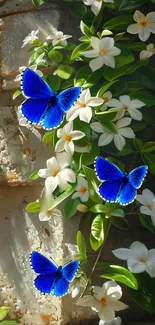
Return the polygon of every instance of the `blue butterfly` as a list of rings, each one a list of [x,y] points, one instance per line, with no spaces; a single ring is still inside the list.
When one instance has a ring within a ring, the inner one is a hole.
[[[98,191],[101,198],[107,201],[112,203],[117,202],[123,205],[127,205],[134,201],[136,197],[137,193],[136,189],[140,188],[146,175],[148,167],[146,166],[141,166],[133,170],[129,173],[123,173],[117,166],[105,159],[101,157],[97,157],[95,161],[95,169],[98,179],[103,183],[99,186]]]
[[[58,95],[52,91],[46,82],[36,73],[32,69],[26,68],[22,74],[21,88],[25,97],[27,98],[22,105],[21,110],[24,117],[32,124],[41,125],[45,129],[49,130],[58,127],[63,121],[64,115],[71,107],[75,102],[80,95],[81,91],[80,87],[74,87],[63,91]]]
[[[76,260],[75,261],[71,261],[62,267],[63,266],[58,266],[52,261],[47,258],[41,254],[37,252],[33,251],[31,255],[30,256],[30,262],[31,266],[35,272],[39,274],[34,281],[34,286],[35,286],[37,290],[44,294],[52,294],[58,297],[60,297],[66,294],[67,294],[69,287],[70,282],[73,280],[79,267],[80,262]]]

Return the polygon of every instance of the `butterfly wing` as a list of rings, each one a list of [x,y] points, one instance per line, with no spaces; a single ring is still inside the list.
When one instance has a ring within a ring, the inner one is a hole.
[[[38,275],[36,279],[34,281],[34,285],[36,289],[40,291],[40,292],[44,294],[48,294],[52,293],[54,280],[55,280],[55,274],[40,274],[42,275]]]
[[[25,96],[28,97],[41,99],[39,98],[50,98],[53,94],[52,90],[50,88],[46,82],[35,72],[32,70],[28,68],[26,68],[22,74],[21,87]]]
[[[136,189],[131,185],[133,184],[130,184],[128,180],[127,180],[124,185],[123,184],[119,194],[119,203],[122,205],[127,205],[131,203],[135,200],[136,196]]]
[[[110,181],[121,180],[123,176],[123,174],[121,170],[115,165],[107,160],[101,157],[97,157],[95,161],[95,170],[100,181]]]
[[[43,98],[39,99],[29,98],[22,104],[21,111],[23,115],[28,121],[29,122],[33,124],[40,124],[41,120],[42,120],[42,116],[44,115],[49,104],[49,102],[47,99]]]
[[[147,171],[148,167],[146,166],[141,166],[137,168],[130,172],[128,176],[129,180],[129,181],[132,185],[133,187],[137,189],[141,187],[142,184],[147,173]]]
[[[55,128],[57,128],[63,121],[64,114],[62,110],[61,110],[59,105],[56,101],[49,109],[45,116],[44,117],[41,123],[44,129],[49,130]]]
[[[70,88],[61,92],[57,97],[58,103],[60,107],[63,112],[67,112],[75,102],[78,98],[80,96],[81,90],[79,87],[73,87],[71,88]]]
[[[70,282],[73,280],[79,267],[80,263],[78,260],[74,260],[76,261],[71,261],[64,266],[62,268],[62,274],[65,279]]]
[[[60,276],[55,280],[54,285],[53,292],[52,290],[53,295],[57,296],[58,297],[62,296],[66,294],[67,294],[67,293],[69,289],[69,283],[63,276],[62,274],[61,276]]]
[[[51,261],[47,258],[41,254],[37,252],[33,251],[30,257],[30,263],[34,271],[39,274],[50,275],[48,274],[55,276],[57,269],[58,269],[56,265],[53,261]]]
[[[119,180],[115,181],[111,181],[113,182],[106,181],[102,184],[100,185],[98,189],[99,193],[99,194],[103,200],[113,203],[116,202],[118,202],[118,196],[121,185],[122,180]]]

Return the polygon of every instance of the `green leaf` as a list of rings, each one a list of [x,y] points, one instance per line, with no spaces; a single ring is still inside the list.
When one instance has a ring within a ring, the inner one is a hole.
[[[90,43],[90,38],[87,36],[83,36],[79,38],[79,41],[84,42]]]
[[[50,146],[52,149],[55,145],[56,141],[56,130],[52,130],[54,131],[49,131],[45,133],[42,139],[42,142],[44,143],[48,143],[52,144]]]
[[[100,241],[96,240],[90,233],[90,244],[93,250],[96,251],[98,250],[103,243],[102,239],[101,237]]]
[[[136,150],[138,151],[142,151],[143,146],[143,142],[140,140],[136,138],[134,139],[133,140],[133,144]]]
[[[73,16],[78,17],[80,18],[84,16],[84,15],[87,11],[87,9],[85,5],[84,4],[76,3],[75,2],[71,4],[69,8],[69,11]]]
[[[47,2],[47,0],[32,0],[32,3],[37,7],[38,7]]]
[[[150,142],[144,144],[142,151],[145,152],[150,152],[155,151],[155,142],[154,141],[150,141]]]
[[[48,75],[47,81],[49,85],[53,92],[57,92],[59,90],[61,82],[60,78],[56,75],[51,74],[53,75]]]
[[[60,65],[56,71],[55,70],[55,74],[57,74],[60,78],[65,79],[69,79],[73,73],[74,69],[71,67],[67,65]]]
[[[132,99],[136,99],[140,100],[145,103],[147,107],[150,107],[155,105],[155,97],[149,93],[140,91],[136,92],[134,92],[130,93],[130,95]]]
[[[88,165],[92,165],[94,162],[96,157],[99,156],[100,152],[99,148],[97,147],[92,147],[91,151],[88,153],[83,153],[82,156],[82,165],[86,166]]]
[[[155,292],[155,278],[151,278],[150,275],[145,272],[146,273],[136,274],[135,275],[135,276],[138,282],[138,287],[139,285],[138,291],[133,291],[131,288],[130,291],[132,297],[136,303],[146,310],[151,313],[154,313]]]
[[[105,86],[102,86],[102,89],[101,87],[97,94],[98,97],[102,98],[104,93],[115,83],[116,83],[120,80],[115,80],[111,82],[107,82],[103,85]]]
[[[118,78],[119,77],[128,73],[129,70],[130,72],[131,66],[132,65],[126,65],[125,67],[123,66],[118,68],[112,69],[108,67],[104,67],[103,71],[103,75],[105,78],[106,79],[109,81],[113,81],[113,80]]]
[[[108,111],[98,112],[94,113],[96,114],[96,119],[102,121],[104,123],[111,121],[116,116],[117,112],[116,110],[110,110]],[[116,130],[114,127],[115,131],[116,131]],[[119,112],[119,109],[118,110]]]
[[[54,208],[62,202],[67,198],[74,192],[77,185],[76,183],[72,185],[69,184],[66,190],[60,195],[55,199],[52,201],[51,208],[52,209]]]
[[[155,124],[155,114],[154,110],[150,109],[146,109],[146,107],[142,107],[141,110],[142,116],[143,114],[143,119],[146,123],[154,126]]]
[[[35,201],[30,203],[26,206],[25,210],[28,212],[33,213],[40,212],[40,202]]]
[[[111,217],[111,219],[110,219],[112,224],[118,228],[125,230],[127,230],[129,227],[128,221],[124,218],[116,217]]]
[[[67,89],[74,86],[74,79],[72,78],[68,79],[70,80],[66,80],[61,83],[61,85],[60,89],[63,90]]]
[[[97,188],[100,182],[98,180],[95,174],[95,173],[94,169],[88,168],[90,167],[83,166],[84,173],[85,173],[88,184],[89,194],[91,200],[96,203],[102,203],[102,200],[97,193]]]
[[[129,92],[137,92],[137,91],[142,89],[143,88],[140,82],[134,81],[127,81],[127,88]]]
[[[9,320],[5,320],[1,322],[0,321],[0,325],[17,325],[17,322],[15,321]]]
[[[90,38],[89,37],[93,35],[92,34],[90,30],[86,24],[82,21],[80,23],[80,28],[83,34],[87,36],[89,36],[87,38],[87,42],[90,42]]]
[[[122,15],[124,16],[119,16],[111,19],[106,22],[103,26],[103,28],[109,29],[112,30],[122,30],[126,29],[126,26],[127,28],[129,24],[133,23],[133,19],[132,15]]]
[[[140,213],[139,218],[144,227],[148,229],[153,233],[155,234],[155,227],[152,222],[149,216],[148,216],[141,214]]]
[[[32,173],[29,177],[30,180],[35,180],[39,178],[38,171],[36,171]]]
[[[146,0],[133,0],[127,1],[129,0],[125,0],[121,1],[121,3],[119,7],[119,10],[131,10],[138,7],[142,5],[146,2],[148,1]]]
[[[151,153],[142,153],[142,158],[144,162],[148,167],[151,174],[155,176],[155,155]]]
[[[134,80],[138,81],[142,84],[144,88],[148,89],[155,90],[155,75],[151,68],[147,66],[148,67],[144,67],[134,75]]]
[[[36,52],[34,52],[31,56],[29,60],[29,65],[32,66],[30,65],[38,64],[39,63],[41,59],[44,55],[44,53]],[[37,58],[39,61],[38,63],[37,62]]]
[[[124,210],[120,209],[116,209],[111,212],[112,216],[121,217],[122,218],[123,217],[124,219],[125,213],[124,215]]]
[[[13,95],[13,100],[14,100],[23,93],[22,92],[21,90],[16,90],[14,94]]]
[[[114,123],[110,121],[102,120],[102,123],[106,131],[111,132],[116,134],[117,132],[117,131],[116,127]]]
[[[82,260],[85,261],[87,260],[86,249],[86,245],[84,237],[81,232],[82,231],[78,231],[76,239],[77,244],[81,257]]]
[[[98,263],[98,267],[97,270],[101,272],[101,273],[100,277],[108,279],[116,280],[114,281],[120,282],[133,289],[136,290],[138,289],[138,283],[135,276],[127,269],[123,267],[118,265],[114,265],[108,262],[100,262],[102,263]]]
[[[80,204],[80,201],[75,199],[71,199],[65,203],[64,210],[66,218],[69,219],[76,214],[77,210],[77,205]]]
[[[78,70],[75,76],[75,85],[79,79],[84,79],[85,82],[89,77],[91,75],[92,71],[88,65],[87,65],[83,67]]]
[[[3,306],[1,307],[0,308],[0,321],[4,319],[7,315],[11,309],[12,308],[8,307]]]
[[[118,68],[130,63],[134,61],[135,60],[133,55],[131,51],[127,47],[123,46],[119,46],[119,48],[121,51],[120,55],[115,58],[116,68]]]
[[[98,214],[94,219],[91,226],[91,234],[96,240],[100,242],[101,240],[103,243],[104,239],[104,235],[103,222],[104,222],[103,218],[101,214]]]
[[[146,49],[146,47],[145,43],[141,42],[135,42],[133,43],[128,43],[128,48],[132,49],[134,51],[138,51],[139,52]]]
[[[105,213],[106,214],[108,209],[107,208],[105,205],[99,204],[95,204],[97,205],[92,206],[90,209],[91,212],[96,213]]]
[[[90,49],[91,45],[87,43],[83,43],[79,45],[73,50],[71,57],[72,60],[74,60],[81,56],[82,55],[81,53],[89,49]]]
[[[63,56],[61,52],[54,50],[50,50],[48,53],[48,57],[52,60],[58,63],[62,62],[63,58]]]

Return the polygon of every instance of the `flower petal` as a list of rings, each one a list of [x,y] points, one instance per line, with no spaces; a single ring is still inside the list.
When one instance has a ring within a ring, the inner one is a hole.
[[[148,28],[151,32],[151,33],[155,34],[155,23],[150,23],[149,25],[148,23]]]
[[[104,132],[104,128],[102,124],[99,122],[94,122],[90,124],[90,126],[92,129],[93,130],[98,133],[103,133]]]
[[[142,259],[146,260],[148,255],[148,250],[144,244],[138,241],[136,241],[132,243],[130,247],[130,249],[138,259]]]
[[[58,140],[55,146],[55,152],[60,152],[64,150],[65,140],[63,139],[59,139],[61,140]]]
[[[111,37],[104,37],[103,39],[102,37],[101,44],[101,49],[104,49],[108,50],[112,49],[114,46],[114,39]]]
[[[85,51],[81,53],[82,55],[88,58],[94,58],[99,56],[97,55],[99,55],[97,51],[93,49],[94,50],[91,50]]]
[[[124,138],[119,134],[115,135],[114,136],[114,143],[116,147],[119,151],[121,151],[125,145],[126,142]]]
[[[39,177],[43,178],[47,178],[47,177],[51,176],[51,171],[48,169],[40,169],[38,172]]]
[[[151,22],[155,22],[155,11],[153,12],[148,13],[146,17],[147,21]]]
[[[103,60],[104,64],[112,68],[115,68],[115,60],[113,56],[109,54],[103,56]]]
[[[132,34],[136,34],[140,33],[141,29],[141,26],[140,25],[136,23],[137,24],[132,24],[128,26],[127,31],[128,33]]]
[[[71,121],[78,117],[81,109],[76,107],[74,107],[68,111],[66,116],[67,120],[67,121]]]
[[[53,158],[48,159],[46,163],[47,164],[47,168],[52,171],[54,170],[58,170],[60,167],[58,163],[56,158],[55,157],[51,157]]]
[[[153,203],[151,202],[155,201],[155,197],[153,193],[148,189],[144,189],[142,192],[143,195],[145,199],[146,203],[146,204]]]
[[[143,205],[140,209],[140,212],[143,214],[151,216],[152,212],[148,207],[144,206]]]
[[[127,138],[135,138],[135,135],[132,129],[128,127],[124,127],[126,128],[122,128],[118,129],[118,136],[119,134]]]
[[[102,320],[109,322],[113,321],[113,320],[115,317],[115,313],[113,309],[108,306],[104,306],[106,307],[102,307],[101,311],[98,313],[99,318]]]
[[[109,144],[113,139],[114,136],[112,134],[108,133],[105,133],[101,135],[99,139],[98,144],[100,146],[105,146]]]
[[[114,46],[109,52],[110,55],[115,56],[119,55],[121,52],[122,51],[118,48]]]
[[[62,178],[66,180],[67,182],[74,183],[76,180],[76,175],[74,171],[68,168],[66,168],[59,173],[60,175],[61,180]]]
[[[97,16],[99,13],[101,9],[102,5],[102,1],[95,1],[91,7],[91,11]]]
[[[95,59],[90,61],[89,64],[89,65],[93,72],[101,68],[104,64],[103,57],[100,56]]]
[[[79,116],[80,120],[85,122],[88,123],[89,123],[92,117],[92,109],[88,106],[80,110]]]
[[[78,300],[77,305],[86,306],[92,307],[96,309],[98,311],[102,310],[101,309],[101,304],[97,301],[96,300],[93,296],[89,295],[87,295],[82,298]]]
[[[98,54],[99,53],[101,48],[101,40],[99,38],[95,37],[91,37],[91,42],[92,46],[95,50]]]
[[[96,97],[90,97],[89,101],[87,101],[87,103],[88,105],[93,107],[98,106],[102,104],[103,104],[104,100],[100,98]]]
[[[124,310],[128,308],[128,305],[127,305],[120,301],[114,301],[116,302],[112,301],[114,302],[109,302],[109,306],[115,311],[117,311]]]
[[[58,162],[61,167],[61,169],[62,169],[70,165],[72,159],[71,155],[70,155],[65,152],[60,152],[62,153],[57,153],[56,155]]]
[[[131,118],[125,117],[123,118],[118,121],[117,120],[116,127],[119,129],[123,127],[127,127],[126,126],[130,125],[131,121]]]
[[[120,249],[116,249],[111,252],[118,258],[122,260],[127,260],[128,258],[128,257],[132,256],[132,254],[130,250],[131,249],[123,248],[118,248]]]
[[[108,107],[117,108],[118,109],[123,108],[123,106],[121,102],[119,100],[115,99],[111,99],[107,104]]]
[[[125,106],[129,107],[131,102],[130,96],[126,95],[123,95],[119,97],[119,99],[123,105],[123,107],[127,107]]]
[[[45,180],[45,187],[47,190],[47,191],[52,193],[56,188],[58,184],[58,177],[51,177],[53,176],[49,177]]]
[[[73,128],[73,123],[74,122],[70,121],[63,127],[63,132],[68,135],[69,134],[72,132]]]
[[[72,131],[71,136],[72,136],[72,140],[77,140],[82,138],[86,135],[85,134],[84,132],[75,130],[76,131]]]
[[[139,33],[139,39],[144,42],[147,41],[150,36],[150,34],[151,34],[149,29],[147,28],[143,28]]]
[[[137,109],[142,107],[145,106],[145,103],[139,100],[135,99],[133,101],[132,99],[130,105],[129,109]]]
[[[74,153],[74,145],[73,141],[68,141],[70,142],[65,142],[64,148],[67,153],[71,155],[75,154]]]
[[[153,54],[153,52],[149,52],[149,51],[144,50],[140,52],[140,60],[144,60],[150,58]]]
[[[146,271],[146,264],[136,260],[135,258],[131,257],[129,257],[127,261],[128,269],[133,273],[141,273],[145,271]]]
[[[141,20],[145,20],[146,16],[145,18],[145,15],[138,10],[136,10],[133,17],[135,21],[139,23]]]

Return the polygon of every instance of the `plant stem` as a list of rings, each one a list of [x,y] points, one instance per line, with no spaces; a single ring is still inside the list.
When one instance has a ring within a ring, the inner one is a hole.
[[[107,238],[107,236],[109,232],[111,224],[110,220],[108,218],[107,228],[105,232],[105,236],[104,241],[100,248],[99,252],[96,259],[91,272],[88,278],[87,283],[79,298],[78,299],[78,300],[82,298],[83,297],[86,290],[89,284],[89,282],[95,270],[97,264],[100,258],[105,242]]]

